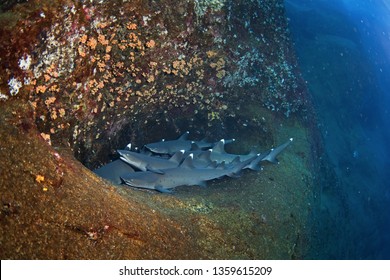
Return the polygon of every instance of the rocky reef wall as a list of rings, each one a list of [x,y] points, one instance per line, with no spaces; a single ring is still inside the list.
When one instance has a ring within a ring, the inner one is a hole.
[[[107,156],[107,152],[131,141],[136,144],[140,144],[151,138],[176,136],[178,132],[195,126],[199,134],[209,134],[213,137],[226,135],[226,130],[238,129],[248,121],[266,130],[267,123],[261,119],[239,120],[240,110],[250,102],[288,116],[304,109],[304,89],[298,77],[287,34],[282,1],[91,1],[38,1],[15,6],[14,11],[3,14],[1,35],[9,38],[1,43],[2,56],[0,90],[2,100],[15,99],[27,101],[34,107],[35,122],[43,137],[55,146],[68,146],[75,150],[76,155],[87,167],[95,167]]]

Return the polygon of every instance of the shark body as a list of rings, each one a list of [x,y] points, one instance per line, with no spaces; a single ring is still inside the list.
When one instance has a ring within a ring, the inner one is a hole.
[[[119,159],[111,162],[99,168],[94,170],[94,173],[110,181],[115,184],[121,184],[122,182],[121,178],[120,177],[129,173],[131,173],[135,172],[133,168],[130,165]]]
[[[160,174],[148,171],[145,172],[131,173],[121,177],[125,184],[133,187],[156,190],[162,192],[168,192],[172,189],[179,186],[190,186],[194,185],[205,186],[207,181],[227,176],[236,177],[239,172],[252,161],[256,159],[257,155],[243,162],[239,162],[238,158],[228,166],[222,164],[213,168],[196,168],[193,163],[193,156],[191,153],[179,167],[164,170],[164,174]]]
[[[194,141],[187,140],[187,138],[189,134],[188,130],[176,140],[171,140],[165,141],[165,140],[158,142],[147,144],[144,146],[150,151],[159,154],[173,154],[178,151],[182,150],[187,151],[191,150],[192,145]],[[206,145],[207,148],[210,145]]]
[[[204,140],[198,141],[193,141],[187,139],[189,132],[187,131],[178,138],[179,139],[165,141],[165,140],[158,142],[147,144],[144,147],[148,150],[154,153],[159,154],[167,154],[172,155],[177,152],[181,150],[188,151],[207,149],[213,147],[216,143],[211,143]],[[234,139],[230,140],[227,140],[224,142],[229,143],[234,142]]]
[[[163,158],[159,157],[155,157],[140,153],[134,152],[127,150],[117,150],[120,155],[120,159],[132,166],[142,171],[152,171],[158,173],[163,173],[163,171],[161,170],[178,167],[182,160],[184,154],[184,150],[176,152],[173,156],[168,159]]]

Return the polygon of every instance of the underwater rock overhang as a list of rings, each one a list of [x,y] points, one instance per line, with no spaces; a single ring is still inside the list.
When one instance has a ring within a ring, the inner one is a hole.
[[[0,92],[2,116],[2,139],[7,139],[7,148],[2,151],[10,164],[13,176],[7,176],[2,167],[3,214],[9,220],[29,209],[32,216],[25,216],[24,225],[34,220],[27,232],[31,231],[24,250],[12,253],[12,248],[21,240],[5,219],[1,229],[8,232],[1,240],[9,258],[82,258],[76,251],[64,249],[65,243],[72,242],[88,248],[93,244],[104,247],[124,241],[138,249],[132,255],[124,249],[113,252],[106,258],[178,258],[162,248],[172,246],[179,240],[183,258],[239,256],[243,258],[271,258],[276,256],[259,254],[260,248],[247,250],[245,240],[239,252],[228,249],[228,240],[219,253],[209,250],[222,242],[209,236],[217,232],[223,235],[226,210],[209,210],[219,208],[203,201],[202,194],[182,200],[174,197],[151,197],[144,193],[112,188],[72,159],[72,152],[86,167],[93,168],[108,160],[115,149],[125,145],[129,140],[136,144],[166,137],[171,138],[179,132],[191,129],[200,135],[209,132],[209,137],[217,139],[230,136],[247,141],[246,150],[250,145],[271,146],[282,137],[287,138],[273,122],[281,123],[287,127],[291,120],[302,129],[302,116],[307,108],[304,88],[297,69],[286,30],[282,1],[248,1],[242,4],[231,1],[180,1],[176,9],[169,9],[171,1],[118,1],[113,4],[70,1],[33,1],[15,7],[10,21],[3,14],[1,34],[11,34],[10,40],[1,44],[2,59]],[[40,239],[44,228],[54,240],[65,238],[59,247],[50,242],[46,234]],[[104,258],[104,253],[97,249],[91,252],[90,258]],[[29,241],[41,239],[41,248],[33,250]],[[196,228],[184,224],[189,214],[196,223]],[[66,231],[65,237],[53,232],[57,226]],[[17,155],[29,157],[25,166],[19,161]],[[21,154],[24,141],[29,141],[31,147]],[[267,218],[256,213],[254,220],[266,222]],[[184,211],[182,215],[170,209],[171,204]],[[280,256],[287,258],[299,253],[295,251]],[[36,188],[29,191],[23,187],[32,184]],[[49,247],[62,254],[49,254]],[[215,214],[212,218],[202,217],[204,213]],[[17,186],[17,195],[8,192]],[[255,222],[248,218],[247,228]],[[307,147],[303,145],[304,154],[309,153]],[[48,211],[49,205],[58,212]],[[5,125],[18,126],[10,130]],[[17,230],[22,230],[23,224],[18,224]],[[94,212],[97,207],[107,209]],[[47,155],[40,159],[37,153]],[[133,212],[124,209],[130,205]],[[168,235],[177,236],[170,241]],[[42,163],[45,158],[50,164]],[[35,202],[39,207],[31,207]]]

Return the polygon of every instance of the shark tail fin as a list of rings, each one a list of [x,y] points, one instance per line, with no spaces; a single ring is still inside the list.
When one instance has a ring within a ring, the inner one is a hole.
[[[259,154],[257,154],[257,157],[253,160],[246,166],[243,168],[248,169],[250,169],[256,171],[260,171],[261,169],[260,164],[259,166],[259,162],[264,158]]]
[[[290,138],[287,142],[275,148],[270,150],[270,152],[261,160],[264,161],[268,161],[272,163],[278,163],[278,161],[276,157],[287,147],[292,143],[293,139],[294,138]]]

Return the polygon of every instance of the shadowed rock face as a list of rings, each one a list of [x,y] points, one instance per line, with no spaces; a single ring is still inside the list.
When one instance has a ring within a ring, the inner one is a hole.
[[[9,13],[0,15],[0,34],[10,39],[0,43],[1,63],[0,69],[1,155],[0,173],[1,193],[0,245],[2,258],[105,258],[109,259],[126,258],[299,258],[304,256],[306,237],[305,226],[310,210],[306,205],[311,199],[311,174],[307,168],[310,149],[302,119],[307,110],[304,90],[296,68],[287,33],[282,2],[268,1],[218,1],[165,1],[118,1],[102,4],[74,1],[35,1],[15,6]],[[213,139],[232,137],[244,144],[233,152],[248,153],[250,146],[269,147],[291,137],[295,138],[292,156],[285,155],[286,166],[273,168],[260,174],[230,183],[222,181],[207,189],[189,188],[169,196],[111,186],[83,167],[94,168],[109,160],[115,150],[131,142],[136,145],[175,137],[187,129],[195,136],[206,135]]]
[[[0,11],[4,12],[7,11],[13,7],[17,4],[23,3],[28,1],[26,0],[1,0],[0,3]]]

